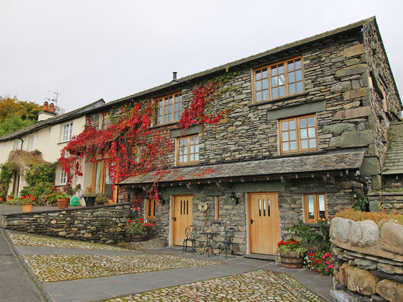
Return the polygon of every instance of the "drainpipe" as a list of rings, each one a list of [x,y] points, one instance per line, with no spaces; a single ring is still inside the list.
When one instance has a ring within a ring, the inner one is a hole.
[[[21,137],[17,137],[20,141],[21,139],[21,146],[20,150],[23,150],[23,145],[24,141]]]

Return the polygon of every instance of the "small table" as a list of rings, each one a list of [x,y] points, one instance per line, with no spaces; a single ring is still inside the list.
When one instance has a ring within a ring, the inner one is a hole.
[[[212,244],[213,237],[216,235],[218,235],[218,233],[214,232],[202,232],[199,234],[204,235],[205,235],[207,239],[206,244],[204,248],[204,252],[208,251],[207,252],[209,258],[209,256],[210,250],[212,254],[215,255],[213,251]]]

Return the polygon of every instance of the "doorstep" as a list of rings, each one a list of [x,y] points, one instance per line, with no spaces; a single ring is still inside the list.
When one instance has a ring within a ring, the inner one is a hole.
[[[275,261],[275,257],[274,255],[260,254],[246,254],[242,257],[249,259],[254,259],[270,261]]]

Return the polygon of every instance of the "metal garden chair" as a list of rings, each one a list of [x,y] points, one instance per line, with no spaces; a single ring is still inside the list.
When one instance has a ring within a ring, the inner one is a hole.
[[[229,251],[233,257],[235,257],[234,252],[234,245],[233,241],[234,237],[235,229],[234,227],[230,227],[225,230],[225,234],[224,241],[220,243],[218,249],[219,247],[220,254],[225,251],[225,253],[226,259]]]
[[[191,250],[194,254],[195,252],[196,242],[197,230],[195,226],[194,225],[190,225],[185,228],[185,234],[186,238],[184,239],[183,244],[182,253],[187,251],[188,246],[188,242],[192,243],[191,244]]]

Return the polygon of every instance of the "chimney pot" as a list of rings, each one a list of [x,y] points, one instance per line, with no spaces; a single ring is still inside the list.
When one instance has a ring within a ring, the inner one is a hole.
[[[48,111],[48,103],[49,102],[45,101],[43,107],[43,111]]]
[[[53,113],[54,111],[54,105],[55,104],[51,103],[49,108],[49,112]]]
[[[177,72],[173,72],[173,81],[177,81]]]

